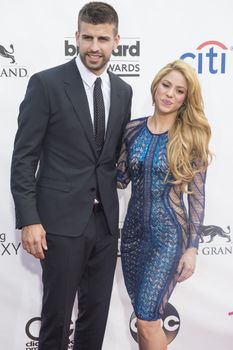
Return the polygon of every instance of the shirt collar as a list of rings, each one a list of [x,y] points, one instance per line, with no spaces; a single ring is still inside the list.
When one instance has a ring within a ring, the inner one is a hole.
[[[99,76],[96,75],[86,68],[86,67],[81,60],[79,54],[76,58],[76,63],[80,73],[82,80],[90,87],[92,87],[94,84],[97,77],[100,77],[103,83],[105,83],[109,84],[109,76],[107,72],[107,68],[105,69],[103,73]]]

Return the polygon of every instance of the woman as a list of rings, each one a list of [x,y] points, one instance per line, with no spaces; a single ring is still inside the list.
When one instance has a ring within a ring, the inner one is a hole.
[[[124,188],[132,181],[132,192],[124,225],[122,237],[122,263],[125,282],[137,319],[139,349],[144,350],[167,350],[166,338],[160,323],[161,316],[176,283],[183,281],[191,276],[194,271],[199,238],[200,227],[203,223],[205,200],[205,182],[208,160],[211,156],[208,147],[211,131],[203,110],[203,104],[200,86],[196,74],[191,66],[180,59],[167,65],[159,71],[152,82],[151,91],[154,107],[154,112],[152,116],[131,121],[126,128],[121,152],[118,164],[118,188]],[[188,214],[183,199],[183,192],[188,195]]]

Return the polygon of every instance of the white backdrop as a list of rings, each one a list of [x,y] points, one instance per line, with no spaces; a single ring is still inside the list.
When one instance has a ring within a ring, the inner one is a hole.
[[[233,336],[233,310],[232,215],[231,211],[233,190],[231,178],[232,172],[232,138],[233,28],[232,16],[233,4],[231,0],[193,1],[188,0],[166,1],[146,0],[138,2],[131,0],[108,1],[119,12],[121,41],[120,46],[112,57],[111,68],[116,74],[125,74],[123,78],[132,85],[134,92],[132,118],[148,115],[152,112],[150,93],[150,84],[156,72],[165,64],[182,56],[198,70],[203,90],[206,110],[213,132],[211,148],[216,155],[208,172],[206,194],[207,194],[205,219],[206,233],[200,246],[196,272],[192,279],[178,285],[170,301],[171,305],[164,321],[164,326],[170,340],[169,350],[206,350],[232,350]],[[74,57],[74,36],[79,8],[87,1],[62,0],[58,1],[0,0],[1,10],[0,33],[0,115],[1,119],[0,140],[0,184],[1,188],[0,215],[0,276],[1,280],[0,293],[0,347],[5,350],[37,350],[41,296],[40,266],[37,261],[25,253],[20,244],[20,233],[14,229],[14,216],[13,203],[9,188],[9,170],[19,104],[23,98],[29,77],[35,72],[62,63]],[[132,309],[123,282],[119,257],[118,261],[109,318],[103,350],[137,350],[137,345],[132,335],[136,332],[134,320],[130,323]],[[119,192],[121,208],[121,226],[124,219],[130,189]],[[5,48],[13,57],[6,55]],[[72,349],[72,335],[69,349]]]

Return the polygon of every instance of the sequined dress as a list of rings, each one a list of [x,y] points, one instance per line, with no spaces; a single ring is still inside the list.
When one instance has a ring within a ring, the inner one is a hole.
[[[177,267],[181,256],[188,247],[198,247],[200,226],[203,221],[204,214],[205,180],[205,172],[196,174],[188,189],[193,192],[187,196],[188,210],[186,210],[180,186],[169,183],[173,175],[168,175],[168,181],[164,182],[168,169],[166,153],[168,133],[152,134],[147,126],[147,117],[130,121],[126,128],[117,169],[117,180],[118,188],[125,188],[131,180],[132,185],[131,196],[122,232],[121,246],[122,266],[126,287],[137,317],[143,320],[156,320],[160,318],[177,281]]]

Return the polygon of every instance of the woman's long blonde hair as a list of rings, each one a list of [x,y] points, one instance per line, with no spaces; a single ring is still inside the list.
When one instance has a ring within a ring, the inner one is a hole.
[[[176,60],[162,68],[155,77],[151,86],[151,91],[153,102],[156,102],[154,100],[155,92],[159,83],[163,77],[172,71],[175,70],[181,73],[185,78],[187,82],[187,94],[184,103],[178,111],[175,122],[169,132],[169,139],[167,147],[167,154],[169,169],[174,178],[173,183],[180,184],[183,191],[187,191],[187,184],[192,181],[196,173],[206,170],[207,167],[211,158],[211,153],[208,147],[211,134],[211,130],[203,109],[203,101],[200,86],[197,75],[192,67],[182,60]]]

